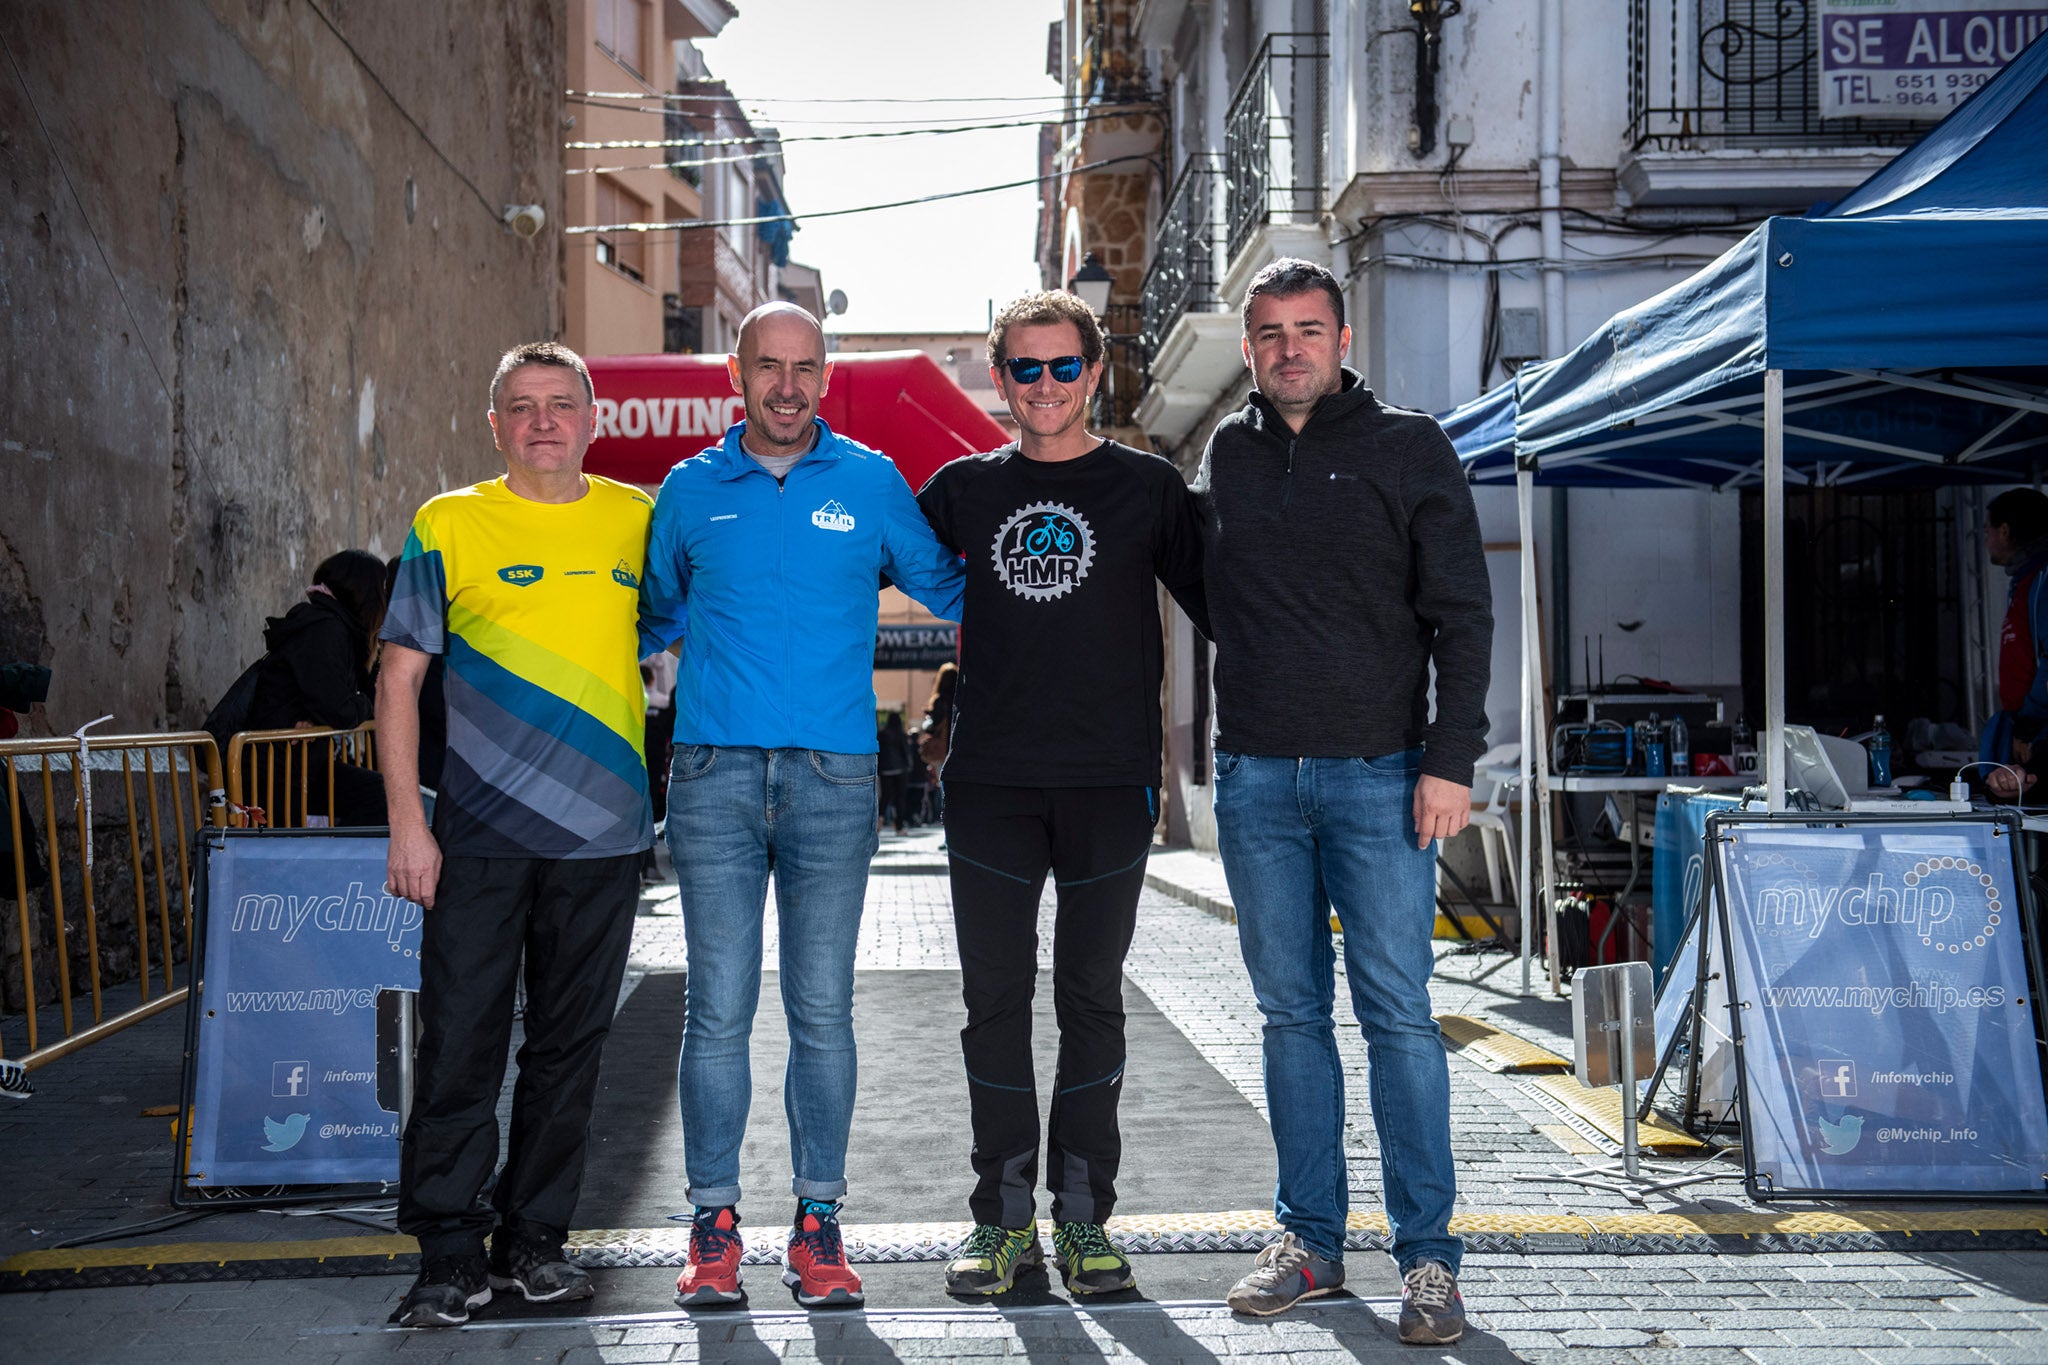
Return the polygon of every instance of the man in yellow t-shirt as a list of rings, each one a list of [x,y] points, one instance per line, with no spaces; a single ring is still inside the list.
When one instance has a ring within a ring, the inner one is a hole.
[[[379,751],[390,811],[389,890],[425,906],[415,1097],[402,1143],[398,1227],[419,1239],[423,1270],[392,1318],[406,1326],[458,1326],[499,1287],[539,1302],[590,1298],[591,1279],[561,1252],[578,1196],[598,1064],[630,944],[641,856],[652,843],[636,618],[652,503],[642,491],[581,472],[593,431],[594,393],[585,363],[565,346],[542,341],[508,351],[492,380],[490,420],[506,475],[433,498],[417,513],[381,632]],[[447,756],[429,830],[418,785],[418,694],[432,655],[446,659]],[[508,1156],[488,1206],[479,1199],[498,1159],[496,1119],[523,949],[527,1005]]]

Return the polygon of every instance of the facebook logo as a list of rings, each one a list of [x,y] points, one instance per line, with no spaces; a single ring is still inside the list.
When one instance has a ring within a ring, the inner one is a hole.
[[[302,1097],[308,1094],[310,1083],[310,1065],[307,1060],[293,1061],[278,1061],[273,1063],[273,1095],[279,1097]]]
[[[1857,1092],[1855,1063],[1850,1059],[1821,1059],[1818,1064],[1818,1079],[1820,1096],[1824,1099],[1837,1100],[1856,1097]]]

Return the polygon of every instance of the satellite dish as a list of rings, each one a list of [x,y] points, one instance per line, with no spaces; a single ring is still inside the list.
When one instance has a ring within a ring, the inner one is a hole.
[[[843,315],[848,310],[848,302],[847,297],[843,290],[835,289],[829,293],[826,303],[827,316]]]

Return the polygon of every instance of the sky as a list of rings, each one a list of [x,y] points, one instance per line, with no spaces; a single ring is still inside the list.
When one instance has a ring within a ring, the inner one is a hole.
[[[848,310],[827,324],[835,332],[984,330],[990,306],[1040,286],[1033,254],[1038,194],[1033,186],[913,207],[819,219],[805,214],[1024,180],[1036,176],[1037,128],[1024,128],[831,142],[786,141],[784,186],[799,225],[791,258],[820,268],[825,291],[844,290]],[[700,43],[707,64],[760,122],[778,127],[786,138],[954,122],[1036,121],[1057,115],[1061,87],[1045,74],[1048,26],[1061,16],[1060,0],[735,0],[739,13],[717,38]],[[843,102],[937,98],[949,102],[904,104]]]

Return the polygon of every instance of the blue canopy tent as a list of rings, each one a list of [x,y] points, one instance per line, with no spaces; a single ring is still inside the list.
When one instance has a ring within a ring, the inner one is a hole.
[[[1787,477],[1810,483],[1899,485],[2008,480],[2048,458],[2048,116],[2048,37],[2041,38],[1927,136],[1821,215],[1770,219],[1704,270],[1614,317],[1578,347],[1445,416],[1444,422],[1474,483],[1516,482],[1521,510],[1524,604],[1534,601],[1533,482],[1586,486],[1727,488],[1758,484],[1764,497],[1766,788],[1772,810],[1784,805],[1783,490]],[[1524,605],[1524,770],[1536,788],[1546,887],[1554,912],[1545,724],[1528,678],[1538,624]],[[1529,941],[1527,875],[1522,890],[1525,945]]]

